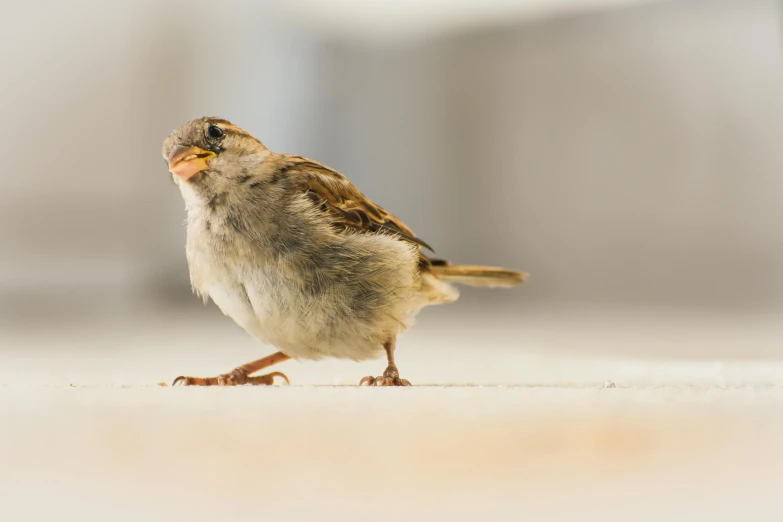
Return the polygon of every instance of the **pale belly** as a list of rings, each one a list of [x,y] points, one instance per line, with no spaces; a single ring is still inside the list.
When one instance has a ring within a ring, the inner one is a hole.
[[[333,235],[331,229],[312,228],[295,249],[282,250],[279,243],[242,242],[235,235],[230,242],[221,241],[214,224],[208,234],[197,221],[190,223],[187,252],[193,286],[201,295],[208,295],[223,312],[259,341],[272,345],[289,356],[300,359],[316,359],[331,357],[361,360],[379,357],[384,354],[383,345],[412,324],[415,314],[424,306],[437,301],[429,291],[424,291],[418,268],[419,251],[416,247],[390,236],[355,234]],[[329,235],[313,239],[318,232]],[[442,295],[442,289],[436,289],[436,297]]]
[[[208,295],[223,312],[259,341],[271,345],[295,359],[318,359],[329,357],[363,360],[379,357],[384,354],[382,344],[412,322],[412,313],[421,307],[415,293],[399,300],[400,292],[389,292],[382,310],[363,310],[360,303],[349,302],[350,292],[336,286],[316,296],[304,291],[296,282],[274,275],[257,272],[243,275],[243,284],[228,282],[240,280],[234,276],[214,280],[207,290]]]

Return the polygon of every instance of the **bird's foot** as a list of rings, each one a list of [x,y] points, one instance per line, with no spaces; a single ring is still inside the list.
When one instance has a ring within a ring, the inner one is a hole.
[[[235,369],[228,373],[222,374],[216,377],[209,377],[205,378],[180,376],[175,379],[171,386],[226,386],[249,385],[273,385],[275,377],[280,377],[290,384],[290,382],[286,375],[280,372],[274,372],[258,376],[249,376],[246,370],[240,367]]]
[[[383,375],[377,377],[367,376],[360,380],[360,386],[411,386],[411,384],[408,380],[400,378],[398,370],[394,364],[389,364]]]

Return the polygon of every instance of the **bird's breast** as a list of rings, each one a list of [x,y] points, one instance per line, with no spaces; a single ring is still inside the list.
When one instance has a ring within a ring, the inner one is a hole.
[[[264,242],[263,236],[251,240],[234,231],[222,229],[220,223],[191,219],[189,223],[187,253],[193,286],[201,294],[210,297],[221,310],[257,339],[275,346],[293,357],[313,359],[329,356],[362,360],[382,354],[381,343],[411,322],[411,314],[420,308],[420,287],[417,270],[417,251],[405,243],[389,237],[348,234],[323,239],[310,235],[296,241]]]

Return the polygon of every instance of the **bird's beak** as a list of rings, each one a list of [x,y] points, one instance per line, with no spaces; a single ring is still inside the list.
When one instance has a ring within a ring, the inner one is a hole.
[[[217,155],[213,152],[204,150],[198,147],[193,146],[177,145],[169,154],[168,161],[169,171],[174,174],[185,180],[191,179],[191,177],[207,168],[207,160]]]

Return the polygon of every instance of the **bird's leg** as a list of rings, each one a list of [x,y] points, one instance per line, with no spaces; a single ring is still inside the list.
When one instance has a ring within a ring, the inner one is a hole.
[[[383,345],[387,355],[388,365],[382,376],[375,377],[369,376],[365,377],[360,381],[360,385],[379,386],[412,386],[408,380],[400,378],[399,373],[394,360],[394,353],[397,339],[393,338]]]
[[[274,372],[258,376],[249,376],[251,374],[275,364],[288,360],[291,357],[281,352],[277,352],[264,358],[240,366],[228,373],[222,374],[216,377],[189,377],[181,376],[176,378],[171,386],[232,386],[248,384],[251,385],[273,385],[275,377],[281,377],[288,383],[290,383],[286,375],[280,372]]]

